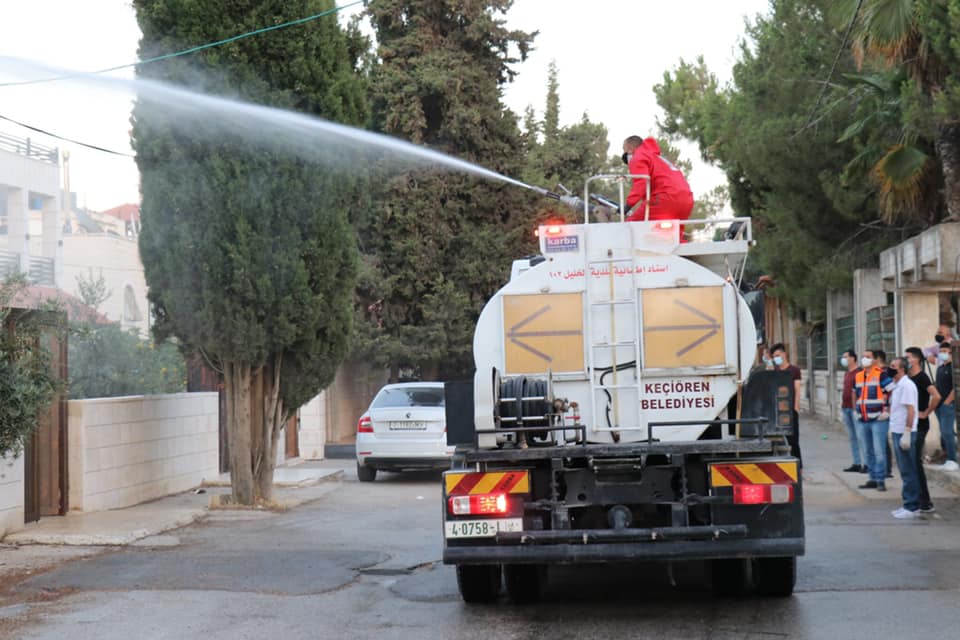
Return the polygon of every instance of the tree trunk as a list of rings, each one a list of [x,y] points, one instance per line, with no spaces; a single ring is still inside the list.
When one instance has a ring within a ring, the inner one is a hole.
[[[253,474],[257,498],[266,502],[272,498],[273,480],[278,442],[283,423],[283,409],[280,397],[280,374],[283,357],[278,355],[272,357],[269,363],[259,370],[257,391],[258,399],[256,409],[257,423],[253,437],[258,446],[254,456]]]
[[[938,128],[936,144],[937,152],[940,158],[944,179],[944,197],[947,209],[948,220],[955,221],[960,221],[960,122],[942,123]]]
[[[249,365],[232,362],[224,362],[224,378],[227,412],[227,426],[231,471],[231,488],[234,501],[240,504],[248,505],[253,504],[255,497],[254,481],[251,464],[251,429],[250,390],[251,370]]]
[[[432,361],[422,366],[421,373],[421,379],[425,381],[435,381],[439,380],[439,363],[435,361]]]

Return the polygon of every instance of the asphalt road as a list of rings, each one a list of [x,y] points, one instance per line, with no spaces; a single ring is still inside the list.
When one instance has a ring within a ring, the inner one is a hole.
[[[80,640],[84,638],[374,638],[379,640],[417,638],[513,639],[660,638],[887,638],[939,637],[955,631],[960,620],[960,501],[944,490],[934,489],[937,516],[915,522],[894,521],[889,512],[897,506],[897,491],[864,493],[854,487],[861,478],[838,471],[848,463],[839,431],[818,432],[807,421],[804,445],[808,554],[800,560],[797,594],[787,599],[718,599],[709,594],[698,566],[676,565],[672,577],[659,565],[626,565],[610,570],[567,568],[551,572],[546,601],[535,605],[468,606],[460,601],[453,569],[438,563],[441,551],[439,474],[384,474],[373,484],[359,483],[350,469],[345,481],[318,488],[316,500],[283,514],[222,514],[178,532],[181,544],[175,547],[132,547],[70,562],[18,584],[0,602],[0,636]]]

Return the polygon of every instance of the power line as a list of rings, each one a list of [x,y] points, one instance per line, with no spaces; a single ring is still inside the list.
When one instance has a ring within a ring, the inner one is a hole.
[[[186,55],[271,31],[298,25],[306,23],[356,5],[364,4],[366,0],[356,0],[346,4],[306,17],[267,27],[262,28],[213,42],[127,64],[115,66],[99,70],[17,82],[0,83],[0,87],[21,86],[62,80],[104,73]],[[7,121],[24,128],[60,140],[102,152],[123,157],[134,158],[133,154],[113,150],[65,137],[43,129],[0,115],[0,119]]]
[[[0,87],[20,86],[57,81],[92,75],[100,74],[127,68],[136,67],[150,63],[186,55],[271,31],[281,29],[306,23],[337,12],[355,5],[364,4],[366,0],[356,0],[346,4],[306,17],[271,26],[258,29],[224,39],[189,48],[181,51],[165,54],[136,62],[111,67],[99,70],[17,82],[0,83]]]
[[[848,41],[856,22],[864,0],[859,0],[844,33],[841,45],[834,60],[828,75],[826,79],[821,86],[821,90],[810,112],[804,125],[792,135],[795,137],[811,126],[816,112],[819,107],[826,92],[828,86],[835,72],[842,54],[845,50]]]
[[[16,120],[6,116],[0,115],[0,120],[7,121],[19,126],[51,137],[60,140],[95,150],[123,157],[134,158],[133,154],[113,150],[61,136],[51,132]]]

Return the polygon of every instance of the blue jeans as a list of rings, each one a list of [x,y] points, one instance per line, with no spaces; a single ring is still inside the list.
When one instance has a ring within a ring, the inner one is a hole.
[[[861,465],[861,457],[860,448],[858,440],[859,436],[856,424],[856,418],[853,409],[843,408],[842,413],[844,423],[846,426],[850,443],[853,462],[854,465]]]
[[[952,403],[951,405],[940,405],[936,407],[935,411],[940,427],[941,435],[941,439],[944,446],[944,452],[949,460],[957,462],[957,450],[956,435],[954,432],[954,427],[956,420],[956,411],[955,407]]]
[[[915,450],[917,439],[915,430],[910,433],[911,448],[907,451],[901,450],[900,445],[901,434],[892,433],[892,445],[900,472],[902,480],[902,492],[903,508],[913,512],[920,508],[920,491],[916,460]]]
[[[877,420],[870,422],[857,422],[861,427],[863,436],[862,441],[866,446],[865,460],[868,467],[870,480],[881,484],[885,482],[887,471],[887,462],[886,449],[889,420]]]

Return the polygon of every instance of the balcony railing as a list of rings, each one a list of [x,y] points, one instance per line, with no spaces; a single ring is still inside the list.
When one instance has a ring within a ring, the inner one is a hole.
[[[56,165],[59,165],[59,152],[57,148],[45,146],[37,143],[28,138],[20,138],[6,134],[0,132],[0,150],[2,150],[26,156],[29,158]]]
[[[50,258],[31,256],[29,260],[29,268],[28,279],[30,283],[38,285],[55,286],[55,266],[54,259]],[[6,278],[7,276],[20,270],[20,258],[18,253],[4,250],[0,250],[0,279]]]

